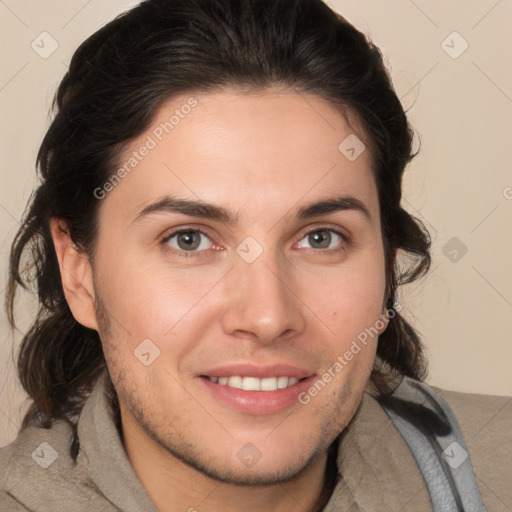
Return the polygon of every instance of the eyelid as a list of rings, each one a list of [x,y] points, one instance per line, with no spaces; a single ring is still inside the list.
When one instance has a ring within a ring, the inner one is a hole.
[[[341,236],[345,241],[349,241],[349,236],[344,229],[339,226],[333,227],[321,224],[320,225],[309,228],[304,232],[303,232],[298,240],[302,240],[306,236],[311,233],[325,230],[326,231],[331,231]]]
[[[160,237],[161,240],[168,240],[177,234],[183,233],[186,232],[197,232],[201,233],[210,238],[211,238],[210,234],[203,228],[201,228],[193,226],[186,226],[174,229],[173,229]]]
[[[179,234],[189,232],[200,233],[207,237],[211,242],[214,247],[218,247],[212,236],[206,228],[195,226],[183,226],[178,228],[172,229],[165,234],[159,237],[160,244],[167,245],[167,243],[170,239]],[[177,249],[167,246],[171,251],[177,251],[181,253],[196,253],[198,254],[206,251],[207,250],[197,251],[178,251]]]
[[[199,257],[210,255],[212,251],[217,252],[224,249],[221,246],[217,245],[209,230],[201,226],[195,226],[189,225],[172,229],[163,236],[160,237],[160,245],[164,251],[171,253],[179,258]],[[321,255],[332,256],[341,251],[345,251],[350,241],[350,237],[346,234],[344,229],[339,226],[334,227],[321,224],[311,226],[301,233],[294,246],[310,234],[315,232],[326,231],[337,234],[342,240],[335,248],[322,249],[308,248],[299,248]],[[212,247],[207,249],[187,251],[172,247],[168,243],[170,239],[182,233],[190,232],[199,233],[207,237],[212,242]]]
[[[306,229],[306,231],[302,232],[295,243],[303,239],[308,234],[324,230],[327,231],[331,231],[339,235],[347,242],[350,240],[350,236],[346,233],[344,229],[338,226],[334,227],[320,224]],[[211,235],[206,228],[191,225],[189,226],[185,225],[185,226],[177,228],[160,237],[159,236],[161,242],[165,242],[174,236],[181,233],[191,231],[200,233],[206,236],[215,244],[215,243]]]
[[[320,224],[309,228],[299,236],[297,240],[294,244],[294,246],[299,243],[310,234],[322,231],[326,231],[334,233],[340,237],[341,241],[336,247],[327,249],[303,248],[307,251],[312,251],[316,253],[328,255],[330,254],[332,255],[337,252],[342,250],[346,250],[346,246],[350,243],[350,238],[340,226],[334,227]]]

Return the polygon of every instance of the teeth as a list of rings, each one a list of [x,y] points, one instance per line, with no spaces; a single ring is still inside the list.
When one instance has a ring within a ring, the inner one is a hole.
[[[265,378],[261,379],[260,384],[260,389],[264,391],[273,391],[278,389],[278,378],[276,377],[272,377],[268,378]],[[287,380],[288,382],[288,380],[287,376],[283,378]]]
[[[283,377],[279,377],[277,380],[277,387],[278,389],[282,389],[288,386],[288,384],[289,378],[285,376]]]
[[[261,380],[257,378],[251,377],[244,377],[242,380],[242,389],[249,391],[258,391],[262,388],[260,388],[261,384]],[[228,380],[228,385],[230,385],[230,383]]]
[[[238,389],[242,389],[243,380],[242,377],[238,376],[232,376],[231,378],[230,376],[227,385],[230,387]]]
[[[296,377],[290,377],[284,376],[263,378],[261,379],[254,377],[250,377],[232,376],[230,377],[208,377],[210,381],[222,385],[226,385],[233,388],[246,390],[247,391],[273,391],[291,386],[295,384],[300,380]]]

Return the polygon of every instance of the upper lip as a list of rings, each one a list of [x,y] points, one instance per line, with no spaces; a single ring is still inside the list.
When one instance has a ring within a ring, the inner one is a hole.
[[[300,379],[313,375],[315,373],[305,369],[287,364],[276,364],[264,366],[257,366],[250,364],[236,364],[234,365],[227,365],[206,370],[200,373],[201,376],[216,377],[228,377],[232,376],[251,377],[263,378],[268,377],[277,377],[281,376],[296,377]]]

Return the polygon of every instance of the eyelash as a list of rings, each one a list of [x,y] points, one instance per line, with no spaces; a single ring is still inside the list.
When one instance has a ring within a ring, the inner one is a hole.
[[[160,242],[164,251],[173,253],[179,257],[183,257],[184,258],[201,256],[206,250],[196,251],[190,251],[178,250],[167,245],[171,238],[182,233],[200,233],[211,239],[207,232],[198,228],[183,228],[176,230],[162,238]],[[342,243],[337,249],[310,249],[328,256],[327,255],[333,256],[338,252],[346,250],[346,246],[349,242],[349,238],[339,231],[332,228],[319,226],[321,227],[314,227],[303,234],[299,241],[308,236],[309,234],[323,231],[327,231],[335,234],[342,238]]]
[[[161,240],[161,244],[164,250],[165,251],[184,258],[201,256],[204,251],[187,251],[179,250],[169,247],[167,244],[171,238],[182,233],[200,233],[210,238],[209,234],[202,230],[198,228],[183,228],[174,231],[166,236]]]

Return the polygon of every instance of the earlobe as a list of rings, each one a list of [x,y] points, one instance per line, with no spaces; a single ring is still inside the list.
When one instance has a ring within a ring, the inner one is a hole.
[[[87,255],[79,250],[70,238],[66,224],[62,219],[52,218],[50,221],[50,228],[59,266],[62,286],[67,302],[74,317],[78,322],[86,327],[93,329],[98,330],[94,305],[94,291],[92,275],[92,269]]]

